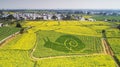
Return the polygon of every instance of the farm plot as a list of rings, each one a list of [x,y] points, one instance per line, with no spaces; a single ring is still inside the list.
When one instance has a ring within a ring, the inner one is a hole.
[[[107,55],[98,55],[96,56],[88,56],[74,57],[70,57],[64,58],[66,57],[58,58],[51,58],[53,59],[49,58],[47,59],[42,59],[37,62],[36,66],[39,67],[116,67],[115,63],[111,57]]]
[[[18,35],[12,40],[6,44],[4,44],[6,45],[1,48],[3,49],[14,49],[27,50],[32,49],[32,48],[35,44],[36,39],[36,35],[33,31],[33,33],[25,33],[21,35],[21,34]]]
[[[120,47],[119,49],[120,45],[120,38],[108,38],[108,41],[114,52],[118,59],[120,60]]]
[[[20,34],[14,37],[13,40],[12,40],[7,43],[1,48],[0,49],[0,67],[116,67],[115,63],[111,57],[103,54],[103,49],[101,43],[101,36],[100,32],[102,29],[106,29],[109,28],[109,23],[100,22],[96,23],[92,22],[87,22],[83,23],[78,21],[59,21],[61,22],[59,26],[58,23],[58,21],[29,21],[31,22],[26,22],[25,27],[32,26],[32,28],[27,31],[29,32],[21,34]],[[116,56],[120,58],[119,53],[120,52],[118,47],[119,37],[117,40],[112,38],[110,38],[110,44],[116,54]],[[32,56],[31,50],[31,49],[35,50]],[[95,31],[99,31],[99,34]],[[111,41],[111,40],[115,40],[116,41]],[[34,59],[35,62],[32,60]],[[35,47],[35,48],[32,47],[36,46]],[[38,59],[35,59],[33,58],[36,58]]]
[[[66,33],[71,34],[83,35],[90,36],[99,36],[100,38],[101,35],[97,33],[94,29],[90,29],[90,28],[83,25],[77,21],[68,21],[64,22],[66,21],[61,21],[59,26],[58,24],[57,26],[58,22],[56,21],[52,22],[54,21],[49,22],[51,21],[48,22],[46,21],[43,22],[43,21],[39,22],[31,22],[26,24],[27,26],[31,26],[31,24],[36,31],[39,30],[54,30],[58,32]]]
[[[120,37],[120,31],[117,29],[108,29],[110,30],[106,30],[106,36],[109,37],[116,37],[116,38]]]
[[[18,50],[1,50],[0,48],[0,67],[34,67],[34,63],[31,61],[29,56],[28,55],[28,51]]]
[[[37,40],[36,44],[37,46],[35,52],[32,54],[36,57],[44,57],[55,56],[68,55],[72,55],[85,54],[100,53],[104,52],[103,51],[102,48],[101,41],[100,37],[84,36],[75,35],[71,34],[67,34],[53,31],[40,30],[42,31],[38,31],[37,34]]]
[[[3,27],[1,28],[0,29],[0,40],[1,40],[7,37],[12,34],[14,34],[16,32],[20,30],[20,28],[10,27]]]

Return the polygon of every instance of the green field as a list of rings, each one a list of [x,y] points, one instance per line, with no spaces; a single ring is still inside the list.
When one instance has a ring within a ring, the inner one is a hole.
[[[100,37],[86,36],[74,35],[56,32],[54,31],[41,31],[43,30],[37,32],[37,40],[36,44],[37,46],[35,51],[34,54],[35,57],[45,57],[52,56],[67,55],[72,55],[87,54],[97,53],[101,53],[103,52],[102,48],[101,41]]]
[[[19,31],[21,29],[13,27],[9,26],[10,27],[1,27],[0,30],[0,40],[1,40],[7,37],[12,34],[14,34],[14,33]]]
[[[120,61],[120,47],[119,49],[120,45],[120,38],[119,37],[117,38],[108,38],[108,41],[112,48],[115,54],[118,58]]]

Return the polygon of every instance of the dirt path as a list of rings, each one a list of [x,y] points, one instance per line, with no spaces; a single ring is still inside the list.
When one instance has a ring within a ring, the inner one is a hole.
[[[81,57],[85,56],[83,57],[88,56],[94,56],[103,55],[105,54],[99,54],[95,53],[97,54],[93,54],[87,55],[88,54],[84,55],[74,55],[62,56],[57,56],[49,57],[37,58],[33,57],[37,60],[50,59],[59,58],[63,58],[76,57]]]
[[[102,38],[102,44],[104,49],[104,53],[110,55],[115,62],[117,67],[120,67],[120,66],[119,63],[120,65],[119,61],[112,50],[112,49],[107,41],[107,39],[106,38]]]
[[[108,44],[105,38],[102,38],[102,44],[104,49],[104,53],[109,55],[114,56],[114,54],[111,48]]]
[[[19,35],[19,32],[15,32],[17,33],[12,34],[4,39],[3,38],[3,42],[0,43],[0,48],[1,48],[7,44],[9,42],[14,39],[15,39],[16,36]]]
[[[34,57],[33,54],[37,46],[35,43],[33,50],[32,48],[32,50],[30,54],[30,58],[35,61],[39,58]]]
[[[36,46],[35,46],[30,54],[30,56],[33,60],[37,61],[38,60],[49,59],[60,58],[73,57],[77,57],[88,56],[92,56],[105,55],[102,53],[97,53],[86,55],[88,54],[84,55],[74,55],[62,56],[53,56],[49,57],[37,58],[33,56],[33,54],[36,48]]]

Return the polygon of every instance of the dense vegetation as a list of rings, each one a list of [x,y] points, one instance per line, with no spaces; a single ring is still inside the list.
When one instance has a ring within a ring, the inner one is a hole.
[[[21,29],[19,28],[14,27],[8,26],[10,27],[1,27],[0,30],[0,40],[1,40],[12,34],[13,34]]]
[[[99,37],[85,36],[79,36],[74,34],[74,35],[62,33],[57,32],[53,31],[38,31],[37,34],[37,40],[36,45],[37,45],[35,53],[34,51],[34,56],[37,57],[45,57],[52,56],[67,55],[74,55],[78,54],[76,55],[83,54],[88,54],[97,53],[101,53],[102,51],[101,39]]]
[[[114,37],[116,38],[112,37],[107,39],[109,40],[108,41],[112,48],[115,54],[118,58],[120,61],[120,48],[119,50],[120,44],[120,37]]]
[[[119,22],[120,20],[120,16],[113,15],[111,16],[107,15],[109,16],[105,15],[93,15],[92,18],[96,19],[98,21],[106,21],[104,20],[111,22]]]

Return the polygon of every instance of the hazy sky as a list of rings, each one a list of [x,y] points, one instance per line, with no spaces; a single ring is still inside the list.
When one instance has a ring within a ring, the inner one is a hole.
[[[7,9],[30,9],[28,8],[33,9],[62,9],[60,8],[65,9],[120,9],[120,0],[0,0],[0,9],[4,9],[2,8]]]

